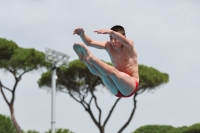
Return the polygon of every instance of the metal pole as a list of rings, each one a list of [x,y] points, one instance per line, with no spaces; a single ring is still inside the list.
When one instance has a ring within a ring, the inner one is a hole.
[[[51,108],[52,112],[52,117],[51,126],[52,130],[51,133],[55,133],[55,122],[56,124],[55,119],[55,109],[56,109],[55,105],[56,101],[55,103],[56,98],[55,100],[56,90],[56,66],[54,65],[52,69],[52,107],[51,105],[52,109]]]
[[[60,66],[68,67],[68,60],[70,56],[68,55],[57,51],[49,48],[46,48],[46,52],[45,57],[46,62],[48,62],[52,63],[52,92],[51,90],[52,94],[52,96],[51,103],[52,101],[51,112],[51,133],[55,133],[56,132],[55,125],[56,121],[55,123],[55,117],[56,119],[55,115],[56,107],[55,108],[56,101],[55,96],[56,98],[56,82],[57,78],[56,73],[56,68]]]

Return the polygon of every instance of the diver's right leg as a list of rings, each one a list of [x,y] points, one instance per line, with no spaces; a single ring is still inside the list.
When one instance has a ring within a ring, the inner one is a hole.
[[[118,90],[116,86],[110,77],[106,75],[104,75],[94,66],[90,63],[86,62],[84,62],[92,74],[99,76],[102,80],[107,89],[109,89],[112,94],[116,95],[118,92]],[[81,48],[75,44],[74,43],[73,48],[74,50],[78,56],[81,61],[83,61],[84,55],[82,51],[83,50],[78,49]]]

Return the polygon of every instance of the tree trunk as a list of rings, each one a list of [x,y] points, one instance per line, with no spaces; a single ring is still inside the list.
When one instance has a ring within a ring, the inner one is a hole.
[[[104,127],[102,126],[99,127],[100,133],[104,133]]]
[[[17,132],[18,133],[23,133],[23,132],[17,122],[15,118],[13,105],[10,105],[9,108],[10,108],[11,118],[14,126]]]

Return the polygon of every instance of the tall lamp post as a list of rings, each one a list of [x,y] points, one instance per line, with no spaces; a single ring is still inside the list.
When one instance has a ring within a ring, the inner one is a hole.
[[[55,133],[55,105],[56,101],[55,103],[56,87],[56,78],[57,80],[56,72],[56,68],[61,66],[68,67],[68,60],[70,56],[68,55],[57,51],[49,48],[46,48],[45,51],[45,56],[46,54],[45,59],[46,61],[52,63],[52,69],[51,67],[52,73],[52,99],[51,103],[52,101],[51,112],[51,133]]]

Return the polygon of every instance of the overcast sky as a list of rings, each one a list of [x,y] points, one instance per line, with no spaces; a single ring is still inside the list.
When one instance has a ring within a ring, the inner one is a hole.
[[[109,39],[108,35],[98,35],[92,31],[103,28],[109,28],[115,25],[120,25],[124,26],[127,36],[135,42],[135,46],[138,53],[138,59],[140,64],[153,67],[162,72],[168,73],[170,78],[169,83],[160,87],[153,92],[146,92],[136,98],[138,106],[136,112],[129,126],[125,129],[123,133],[130,133],[141,126],[149,124],[170,125],[175,127],[188,126],[200,122],[200,70],[200,0],[156,0],[152,1],[146,0],[87,0],[82,1],[78,0],[62,0],[58,1],[52,0],[24,0],[14,1],[0,0],[0,37],[15,41],[20,47],[29,48],[34,48],[45,53],[45,48],[48,47],[70,55],[70,62],[78,58],[73,50],[72,46],[74,42],[81,42],[81,40],[77,35],[72,35],[75,28],[80,27],[84,28],[87,35],[96,40],[103,41]],[[26,130],[34,129],[43,133],[51,127],[50,123],[51,119],[51,95],[47,91],[38,88],[37,82],[42,71],[28,74],[23,77],[17,88],[15,106],[15,112],[16,118],[22,129]],[[68,128],[77,133],[95,133],[99,132],[89,116],[80,104],[77,103],[67,95],[59,93],[56,98],[56,128]],[[125,123],[129,116],[132,106],[132,98],[128,98],[120,101],[106,127],[106,133],[115,133]],[[97,94],[100,105],[103,111],[103,117],[104,119],[116,99],[116,97],[112,96],[104,87]],[[8,73],[4,73],[0,70],[0,78],[5,86],[12,87],[14,81],[12,76]],[[105,51],[92,48],[89,48],[95,56],[106,61],[110,61],[108,54]],[[10,115],[9,109],[0,94],[0,114]]]

